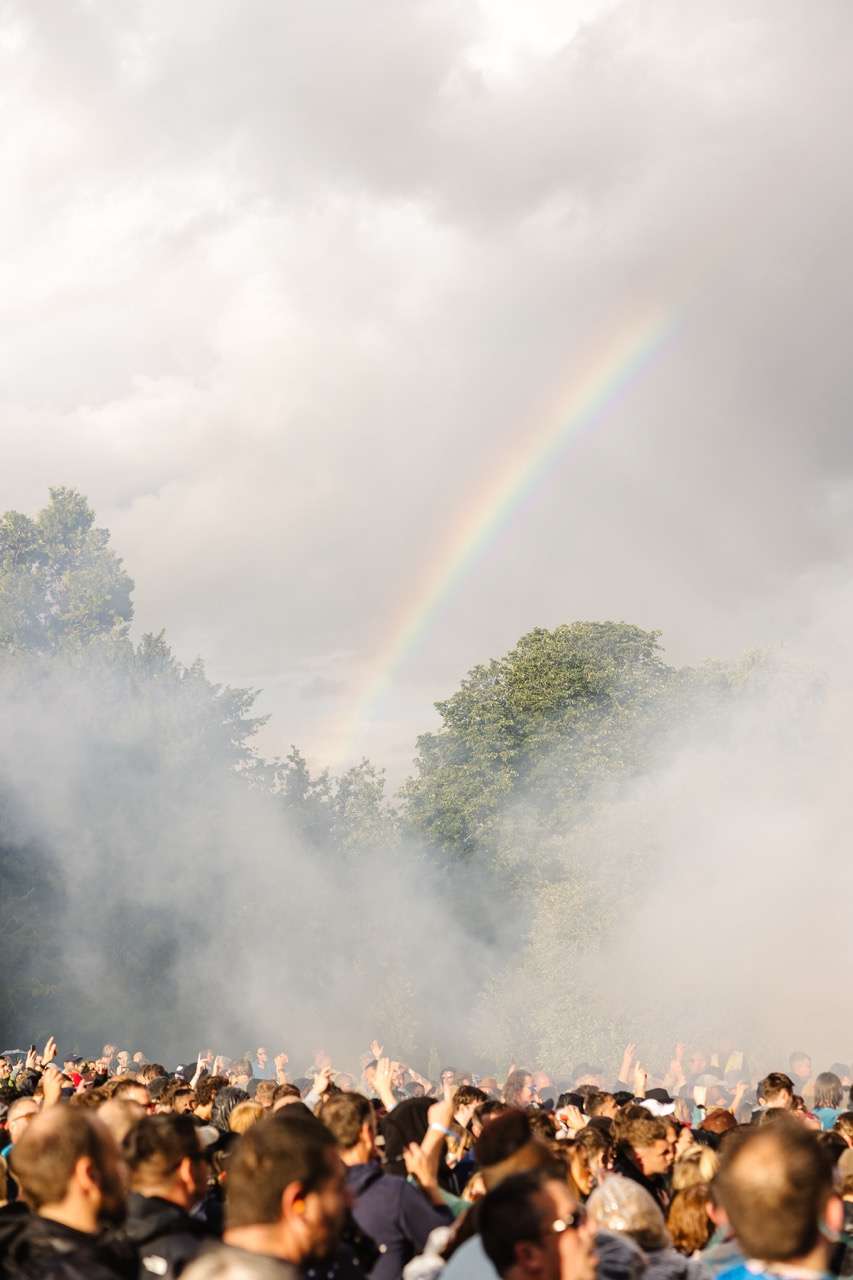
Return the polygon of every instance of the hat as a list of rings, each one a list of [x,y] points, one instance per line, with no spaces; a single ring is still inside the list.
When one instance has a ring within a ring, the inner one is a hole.
[[[673,1114],[675,1109],[675,1103],[665,1088],[656,1087],[646,1091],[645,1096],[640,1105],[644,1106],[655,1117],[662,1118]]]

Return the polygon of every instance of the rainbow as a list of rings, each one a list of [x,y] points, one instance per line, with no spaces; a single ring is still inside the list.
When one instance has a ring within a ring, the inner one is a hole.
[[[654,358],[675,327],[672,312],[655,308],[634,319],[600,345],[580,373],[576,371],[536,426],[520,435],[516,445],[472,500],[465,503],[400,608],[340,728],[338,761],[345,758],[360,727],[372,719],[376,706],[402,663],[418,645],[445,599],[494,540],[549,469],[568,442],[595,424]]]

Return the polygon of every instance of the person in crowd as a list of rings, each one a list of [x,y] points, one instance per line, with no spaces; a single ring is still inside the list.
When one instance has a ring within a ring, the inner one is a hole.
[[[840,1078],[835,1073],[828,1071],[818,1073],[814,1083],[814,1097],[813,1110],[819,1121],[823,1130],[832,1130],[840,1113],[844,1094],[843,1086]]]
[[[619,1131],[613,1163],[613,1172],[637,1183],[649,1193],[663,1213],[667,1210],[670,1200],[670,1182],[669,1177],[674,1161],[675,1147],[664,1120],[648,1115],[642,1107],[641,1115],[628,1121]]]
[[[772,1123],[756,1127],[741,1142],[724,1148],[717,1183],[719,1198],[747,1261],[723,1273],[727,1280],[752,1280],[756,1277],[824,1275],[827,1271],[834,1240],[843,1227],[844,1207],[833,1187],[832,1171],[813,1133],[794,1117],[781,1116]]]
[[[234,1261],[248,1253],[278,1260],[282,1274],[298,1280],[300,1266],[310,1258],[324,1258],[333,1254],[345,1222],[347,1206],[345,1171],[333,1134],[318,1120],[312,1117],[283,1120],[273,1116],[259,1122],[240,1138],[229,1163],[226,1193],[224,1244],[216,1248],[229,1251]]]
[[[405,1264],[414,1256],[422,1252],[431,1232],[438,1227],[450,1225],[454,1217],[442,1198],[433,1166],[424,1159],[419,1147],[414,1142],[407,1153],[409,1166],[420,1186],[411,1185],[407,1180],[383,1173],[376,1144],[376,1119],[373,1105],[363,1095],[338,1093],[325,1100],[318,1115],[336,1138],[346,1171],[346,1186],[352,1198],[353,1215],[357,1224],[379,1247],[379,1258],[370,1274],[376,1280],[397,1280]]]
[[[596,1258],[591,1231],[583,1210],[566,1182],[545,1172],[529,1172],[503,1179],[480,1203],[479,1219],[483,1250],[502,1280],[596,1280]]]
[[[617,1174],[607,1178],[590,1196],[587,1206],[592,1224],[598,1230],[628,1237],[642,1250],[646,1260],[645,1280],[708,1280],[708,1274],[701,1260],[684,1258],[672,1245],[660,1206],[650,1193],[637,1181]]]
[[[237,1104],[228,1118],[228,1127],[231,1132],[239,1134],[245,1133],[249,1128],[264,1116],[265,1110],[261,1104],[251,1099]]]
[[[794,1097],[795,1091],[793,1082],[789,1076],[781,1072],[771,1072],[758,1083],[757,1094],[759,1108],[765,1111],[775,1109],[792,1110],[794,1105]]]
[[[207,1185],[208,1167],[198,1128],[187,1114],[172,1113],[144,1116],[126,1136],[123,1151],[129,1172],[130,1189],[123,1235],[139,1256],[141,1274],[176,1279],[210,1236],[205,1223],[190,1214],[204,1196]]]
[[[705,1183],[696,1182],[676,1192],[667,1215],[666,1224],[674,1249],[688,1257],[694,1257],[707,1247],[712,1233],[713,1225],[708,1213],[709,1188]]]
[[[136,1279],[137,1265],[134,1251],[121,1248],[103,1229],[105,1224],[119,1221],[125,1209],[121,1155],[112,1135],[93,1113],[66,1106],[54,1106],[32,1121],[11,1154],[10,1168],[30,1213],[6,1224],[6,1232],[0,1242],[0,1275],[6,1280],[130,1280]]]

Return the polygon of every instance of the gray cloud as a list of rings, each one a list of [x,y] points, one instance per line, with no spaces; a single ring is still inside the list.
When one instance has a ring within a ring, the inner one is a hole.
[[[851,178],[846,156],[850,6],[789,0],[707,6],[680,0],[577,6],[578,29],[558,6],[533,6],[527,29],[505,7],[470,4],[188,3],[4,4],[0,44],[9,128],[3,150],[2,422],[4,507],[37,508],[49,483],[74,483],[89,495],[136,579],[139,625],[166,628],[182,656],[205,655],[214,678],[263,686],[269,750],[297,741],[322,758],[401,605],[453,522],[595,343],[651,303],[676,316],[674,336],[640,381],[586,434],[576,438],[441,609],[353,746],[404,771],[415,733],[431,723],[431,707],[474,662],[508,647],[525,628],[580,617],[623,617],[662,629],[675,657],[690,659],[776,642],[812,620],[826,582],[850,560],[849,362]]]

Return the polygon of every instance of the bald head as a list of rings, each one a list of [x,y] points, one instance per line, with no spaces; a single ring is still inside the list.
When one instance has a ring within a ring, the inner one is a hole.
[[[11,1169],[20,1186],[22,1196],[33,1210],[68,1220],[68,1215],[57,1210],[58,1206],[72,1205],[74,1215],[81,1206],[87,1207],[85,1218],[96,1218],[102,1212],[113,1214],[123,1199],[120,1158],[117,1145],[105,1125],[90,1111],[58,1105],[34,1118],[11,1154]]]
[[[779,1118],[753,1131],[724,1152],[717,1183],[720,1200],[746,1256],[764,1261],[790,1262],[807,1257],[819,1243],[821,1226],[832,1191],[832,1176],[830,1166],[813,1133],[800,1122],[781,1112]]]

